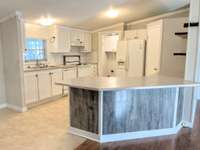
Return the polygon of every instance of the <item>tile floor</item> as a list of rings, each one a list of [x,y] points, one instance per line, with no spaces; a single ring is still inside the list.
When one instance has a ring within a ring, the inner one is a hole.
[[[19,113],[6,109],[1,109],[0,112],[0,150],[72,150],[85,141],[85,139],[77,136],[73,135],[67,133],[67,128],[69,124],[69,111],[68,113],[69,108],[67,98],[63,98],[56,101],[47,103],[34,108],[24,113]]]

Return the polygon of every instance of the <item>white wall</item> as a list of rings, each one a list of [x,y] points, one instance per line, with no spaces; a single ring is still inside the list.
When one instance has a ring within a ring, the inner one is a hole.
[[[162,48],[161,67],[161,74],[170,76],[183,77],[184,77],[185,67],[185,63],[186,57],[184,56],[174,56],[173,53],[186,53],[187,43],[187,38],[185,38],[185,39],[175,35],[175,32],[187,32],[187,29],[183,27],[184,23],[187,22],[187,18],[174,18],[172,19],[164,19],[163,22],[163,31]]]
[[[23,73],[23,58],[22,53],[24,49],[23,40],[23,24],[22,20],[18,17],[13,17],[9,19],[0,24],[1,36],[2,47],[3,53],[4,67],[5,87],[7,104],[8,104],[10,108],[12,108],[16,110],[23,111],[25,105],[24,100],[24,94]]]
[[[1,44],[1,39],[0,42],[0,105],[5,104],[6,103],[5,88],[4,72],[3,66],[4,68],[3,61],[3,54]]]

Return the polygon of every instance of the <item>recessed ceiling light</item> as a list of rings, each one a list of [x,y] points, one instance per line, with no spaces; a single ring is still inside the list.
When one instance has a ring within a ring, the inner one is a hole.
[[[106,15],[110,18],[116,18],[119,14],[120,13],[116,10],[115,10],[111,7],[106,13]]]
[[[56,21],[55,19],[48,17],[41,17],[38,21],[37,19],[37,23],[38,23],[44,26],[49,26],[53,25]]]

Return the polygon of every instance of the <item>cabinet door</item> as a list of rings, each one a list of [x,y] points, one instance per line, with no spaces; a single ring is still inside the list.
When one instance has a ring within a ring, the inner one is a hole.
[[[54,26],[50,28],[49,31],[50,40],[48,40],[48,46],[47,44],[48,49],[49,49],[53,52],[70,52],[70,32],[68,28],[59,26]]]
[[[51,97],[51,79],[50,72],[48,71],[41,71],[38,75],[38,79],[39,95],[39,100],[47,99],[47,98]]]
[[[56,30],[59,30],[57,31],[58,37],[57,42],[58,46],[58,50],[61,52],[69,52],[70,50],[70,33],[68,29],[64,27],[60,27]]]
[[[51,79],[52,83],[51,81],[52,86],[51,84],[52,88],[52,96],[57,96],[62,94],[62,86],[54,84],[57,82],[61,81],[62,79],[62,70],[58,69],[59,70],[53,70],[51,73]]]
[[[37,73],[25,73],[24,78],[25,95],[25,102],[26,104],[30,104],[38,101],[38,90],[37,79],[38,81],[37,77]]]
[[[66,81],[70,79],[78,78],[77,77],[77,69],[75,68],[68,68],[70,69],[65,69],[63,72],[63,80]]]
[[[102,48],[103,46],[103,51],[108,52],[115,52],[117,49],[117,44],[119,39],[119,35],[106,35],[105,37],[104,35],[103,42]]]
[[[162,21],[158,21],[153,23],[152,23],[147,26],[147,34],[148,34],[146,58],[146,75],[151,75],[159,73],[160,69],[161,52],[162,46],[162,36],[163,28]]]
[[[92,38],[91,40],[91,34],[88,32],[86,32],[84,36],[84,45],[85,45],[83,53],[84,52],[91,52],[92,50],[91,51],[91,46],[92,40],[91,42]]]

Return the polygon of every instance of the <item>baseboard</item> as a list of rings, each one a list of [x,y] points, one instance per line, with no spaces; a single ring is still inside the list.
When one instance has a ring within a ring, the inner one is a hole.
[[[29,104],[26,105],[27,109],[30,109],[38,106],[41,105],[45,104],[49,102],[58,100],[59,99],[65,97],[61,95],[59,95],[45,99],[41,100],[40,101]]]
[[[192,122],[184,121],[181,122],[182,126],[182,127],[187,128],[193,128],[193,126]]]
[[[78,129],[71,127],[69,127],[69,133],[83,137],[91,140],[96,141],[100,143],[114,142],[119,141],[131,140],[147,138],[157,137],[178,134],[178,133],[183,127],[181,122],[179,125],[178,125],[174,128],[162,129],[146,131],[131,132],[125,133],[116,134],[104,135],[100,136],[97,134],[92,133]]]
[[[163,136],[174,135],[178,133],[182,127],[175,127],[177,128],[162,129],[146,131],[132,132],[125,133],[119,134],[103,135],[102,136],[100,139],[100,142],[103,143],[119,141],[132,140],[148,138],[159,137]]]
[[[70,127],[69,126],[68,131],[69,133],[79,136],[89,139],[93,141],[100,142],[99,137],[99,136],[100,135],[96,134],[82,130],[76,128]]]
[[[9,104],[8,103],[7,108],[14,110],[18,112],[26,112],[27,111],[27,107],[20,107],[13,105]]]
[[[0,109],[2,109],[7,108],[7,104],[5,102],[4,104],[0,104]]]

